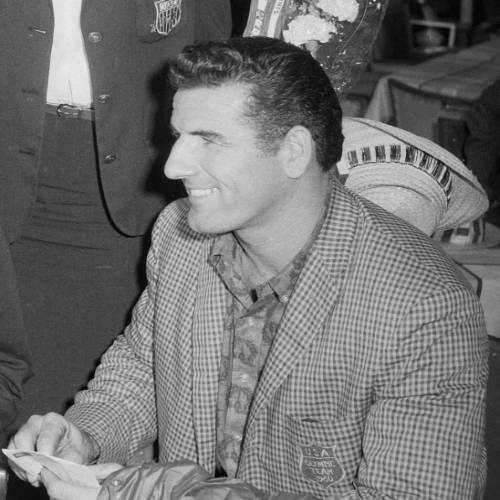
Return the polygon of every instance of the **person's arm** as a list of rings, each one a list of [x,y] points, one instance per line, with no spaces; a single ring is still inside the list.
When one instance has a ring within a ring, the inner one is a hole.
[[[169,247],[179,238],[179,219],[187,209],[186,203],[180,200],[171,204],[160,214],[153,228],[151,245],[148,253],[146,270],[147,278],[147,285],[133,311],[131,321],[123,334],[118,336],[112,345],[103,356],[93,378],[88,385],[88,389],[77,394],[74,405],[66,412],[65,417],[93,439],[99,450],[98,463],[114,462],[124,464],[138,451],[155,440],[157,432],[155,384],[153,371],[154,335],[156,317],[159,307],[156,303],[157,289],[162,259],[168,260]],[[163,331],[161,335],[168,335],[168,331]]]
[[[157,223],[153,231],[152,241],[147,260],[147,285],[133,311],[131,321],[123,334],[119,335],[111,346],[104,354],[92,380],[88,383],[88,389],[77,394],[74,405],[65,413],[66,418],[93,438],[100,449],[99,463],[112,462],[125,463],[136,451],[155,439],[157,430],[155,393],[153,371],[154,298],[156,294],[158,267],[157,251],[162,241],[170,239],[171,235],[168,231],[164,234]],[[164,221],[169,218],[165,213],[159,218]]]
[[[485,469],[484,428],[488,346],[483,314],[477,298],[465,288],[454,285],[445,286],[416,303],[400,323],[389,361],[381,372],[374,396],[374,402],[366,421],[363,445],[363,456],[356,483],[362,498],[387,498],[464,499],[480,498],[480,490],[484,487]]]
[[[205,0],[203,1],[195,0],[196,17],[195,34],[195,42],[201,42],[213,40],[225,40],[231,35],[232,24],[230,0]]]
[[[33,415],[18,431],[9,442],[9,448],[34,450],[84,464],[93,462],[99,458],[103,461],[120,462],[124,463],[143,443],[154,440],[156,429],[156,417],[152,369],[152,302],[150,298],[156,283],[156,265],[155,252],[151,249],[148,259],[148,286],[134,310],[132,321],[123,335],[119,336],[103,357],[102,362],[96,371],[95,377],[89,384],[89,390],[77,394],[74,405],[67,411],[65,418],[52,412],[43,416]],[[29,477],[21,471],[13,467],[19,477],[38,485],[39,476]]]

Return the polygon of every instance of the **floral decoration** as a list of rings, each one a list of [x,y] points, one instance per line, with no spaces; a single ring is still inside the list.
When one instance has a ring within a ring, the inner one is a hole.
[[[266,36],[278,38],[307,49],[321,64],[339,95],[354,84],[361,74],[370,58],[372,47],[377,35],[388,4],[390,0],[252,0],[247,25],[243,36]]]
[[[359,8],[359,3],[355,0],[293,0],[288,4],[287,15],[290,20],[286,29],[283,30],[283,38],[287,41],[296,45],[301,45],[311,42],[327,43],[332,36],[338,32],[339,27],[338,23],[343,21],[354,22],[358,16]]]

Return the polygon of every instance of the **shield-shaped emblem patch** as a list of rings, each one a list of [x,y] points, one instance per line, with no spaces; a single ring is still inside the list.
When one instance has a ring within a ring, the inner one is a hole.
[[[156,17],[155,26],[157,33],[164,35],[168,35],[179,23],[181,19],[181,14],[182,0],[155,0]]]
[[[299,446],[300,460],[300,469],[304,477],[319,484],[324,488],[326,488],[338,482],[344,478],[345,472],[338,460],[335,454],[335,446],[327,447],[316,445],[310,445],[306,446]]]

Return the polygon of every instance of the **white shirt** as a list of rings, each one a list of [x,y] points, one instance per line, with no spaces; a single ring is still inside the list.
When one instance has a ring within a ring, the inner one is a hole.
[[[54,15],[54,32],[50,63],[47,97],[47,102],[51,104],[71,104],[89,108],[92,103],[92,94],[89,68],[80,25],[80,19],[82,0],[52,0]]]

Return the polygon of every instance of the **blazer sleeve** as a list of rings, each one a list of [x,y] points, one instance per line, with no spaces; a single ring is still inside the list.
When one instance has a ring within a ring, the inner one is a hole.
[[[104,354],[92,380],[88,383],[88,390],[77,393],[74,404],[66,413],[65,417],[93,437],[100,449],[99,461],[125,463],[134,453],[154,440],[157,432],[155,392],[154,387],[153,364],[154,299],[158,278],[158,265],[157,250],[163,229],[156,225],[153,231],[152,242],[147,259],[147,285],[133,311],[131,320],[123,334],[119,335]]]
[[[485,461],[484,434],[488,344],[482,310],[476,297],[468,289],[456,285],[436,291],[433,295],[419,300],[401,320],[389,360],[380,375],[373,403],[366,420],[363,444],[363,458],[359,468],[357,483],[362,498],[386,498],[384,494],[391,498],[462,499],[482,498],[481,492],[485,485]]]

